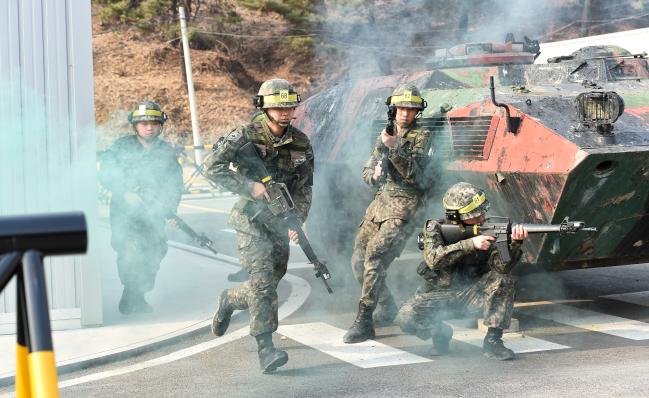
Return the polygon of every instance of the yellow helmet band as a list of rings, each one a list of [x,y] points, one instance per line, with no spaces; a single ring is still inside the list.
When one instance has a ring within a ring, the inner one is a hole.
[[[471,203],[461,208],[454,208],[447,206],[444,202],[445,207],[450,210],[456,210],[460,214],[466,214],[471,212],[476,209],[486,201],[486,196],[483,192],[482,194],[477,194],[473,196]]]
[[[151,109],[139,109],[132,112],[132,116],[146,116],[163,117],[163,112]]]
[[[267,95],[263,96],[263,102],[264,106],[268,106],[284,104],[289,103],[295,103],[299,102],[298,99],[298,95],[295,93],[291,93],[287,90],[281,90],[278,94]]]
[[[401,102],[407,102],[418,103],[422,104],[424,100],[421,96],[412,95],[412,91],[405,91],[402,95],[394,96],[392,96],[390,101],[390,105]]]

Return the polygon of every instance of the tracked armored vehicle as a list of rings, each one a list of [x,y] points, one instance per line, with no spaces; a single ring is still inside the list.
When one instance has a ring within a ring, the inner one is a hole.
[[[308,99],[298,108],[296,126],[310,135],[318,161],[313,212],[309,227],[328,252],[345,253],[352,248],[355,230],[372,195],[371,188],[361,186],[360,171],[369,155],[372,143],[385,124],[385,100],[397,84],[411,82],[421,88],[428,106],[419,122],[433,130],[435,155],[442,169],[439,178],[430,182],[432,195],[428,217],[443,216],[434,192],[441,192],[458,180],[465,180],[485,188],[492,203],[491,214],[529,223],[560,223],[565,217],[585,221],[599,232],[571,236],[547,235],[531,237],[525,245],[526,262],[548,270],[609,266],[649,261],[649,67],[643,55],[634,55],[621,48],[609,46],[586,47],[570,55],[549,60],[548,64],[531,64],[538,54],[538,43],[527,40],[518,44],[511,39],[506,43],[480,43],[460,46],[437,54],[427,62],[431,70],[402,75],[396,75],[343,82]]]

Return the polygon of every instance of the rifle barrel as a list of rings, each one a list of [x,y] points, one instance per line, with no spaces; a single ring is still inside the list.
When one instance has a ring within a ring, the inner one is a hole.
[[[528,233],[534,234],[539,233],[561,232],[562,224],[518,224],[527,229]]]

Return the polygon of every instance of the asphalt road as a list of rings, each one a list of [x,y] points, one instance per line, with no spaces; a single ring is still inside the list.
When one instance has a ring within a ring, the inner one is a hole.
[[[510,335],[511,343],[506,344],[520,348],[516,361],[500,362],[482,357],[474,319],[454,322],[456,329],[450,356],[432,359],[426,355],[430,342],[404,335],[394,326],[378,328],[376,340],[354,352],[333,337],[349,328],[354,318],[358,289],[355,282],[342,277],[334,282],[335,294],[330,297],[308,269],[292,269],[289,274],[308,283],[307,294],[288,281],[282,281],[279,288],[281,305],[286,308],[298,303],[295,311],[281,321],[280,333],[275,335],[275,343],[289,353],[289,363],[271,375],[263,375],[259,372],[255,340],[240,331],[247,326],[247,315],[242,313],[235,316],[229,330],[233,337],[221,344],[206,330],[177,343],[126,360],[59,376],[63,397],[218,397],[328,397],[511,396],[582,396],[597,397],[626,396],[630,397],[649,396],[649,293],[626,294],[632,292],[649,292],[649,263],[599,269],[567,271],[550,275],[533,274],[521,278],[515,316],[520,321],[521,331]],[[198,230],[210,231],[219,251],[235,256],[234,235],[227,231],[225,214],[194,209],[195,213],[183,215]],[[404,300],[416,287],[417,280],[414,276],[415,259],[395,263],[390,270],[389,284],[396,289],[397,300]],[[224,203],[203,201],[196,205],[219,209]]]

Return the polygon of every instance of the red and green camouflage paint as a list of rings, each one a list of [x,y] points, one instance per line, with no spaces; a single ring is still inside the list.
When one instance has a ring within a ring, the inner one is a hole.
[[[442,191],[457,181],[466,181],[485,188],[494,206],[490,213],[522,222],[559,223],[567,216],[598,228],[598,233],[576,236],[543,235],[531,237],[524,245],[524,262],[552,270],[649,262],[649,93],[649,69],[646,58],[631,55],[625,50],[610,45],[584,49],[546,64],[503,63],[499,65],[455,67],[343,82],[310,98],[297,108],[295,125],[310,136],[323,183],[328,184],[326,196],[314,198],[314,213],[324,214],[339,238],[359,221],[370,192],[364,193],[355,173],[371,150],[377,125],[384,123],[384,100],[396,85],[410,83],[418,86],[429,105],[419,123],[433,131],[437,157],[443,159],[444,172],[441,183],[430,181]],[[576,95],[599,91],[615,91],[625,100],[626,110],[613,125],[612,134],[603,134],[582,127],[575,106]],[[496,83],[495,95],[498,102],[507,104],[518,127],[514,133],[508,132],[505,111],[490,100],[489,76],[494,76]],[[332,234],[322,231],[319,236],[325,245],[338,245],[342,239],[327,239]],[[439,214],[432,208],[429,218]],[[477,64],[474,57],[468,65]]]

